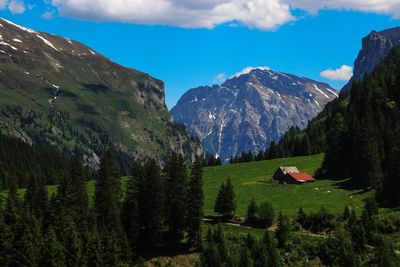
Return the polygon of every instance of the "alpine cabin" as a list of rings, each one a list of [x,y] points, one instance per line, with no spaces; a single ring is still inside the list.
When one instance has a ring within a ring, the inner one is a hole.
[[[274,180],[280,182],[278,183],[287,184],[301,184],[310,182],[314,182],[316,180],[309,174],[304,172],[300,172],[295,166],[287,167],[282,166],[278,168],[273,177]]]

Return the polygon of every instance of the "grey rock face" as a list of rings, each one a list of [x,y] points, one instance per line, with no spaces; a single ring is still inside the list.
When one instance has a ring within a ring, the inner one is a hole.
[[[313,80],[266,69],[254,69],[247,73],[230,79],[221,85],[207,86],[192,89],[183,95],[171,112],[176,122],[185,124],[191,133],[199,138],[205,151],[221,157],[222,161],[227,161],[232,156],[239,154],[243,151],[251,150],[255,152],[268,147],[271,141],[277,141],[290,127],[295,125],[304,128],[309,120],[315,117],[327,103],[337,97],[337,92],[327,84],[318,82]]]
[[[353,78],[349,82],[344,88],[345,90],[350,89],[353,82],[362,80],[366,74],[371,73],[374,69],[389,52],[393,47],[400,44],[400,27],[389,29],[379,32],[373,31],[367,36],[363,38],[362,43],[362,48],[358,55],[358,56],[354,63],[354,71]]]

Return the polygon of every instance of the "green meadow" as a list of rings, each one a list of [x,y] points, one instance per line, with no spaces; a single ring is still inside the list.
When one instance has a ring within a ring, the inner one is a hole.
[[[341,181],[328,180],[318,180],[313,183],[301,185],[284,185],[275,183],[271,179],[274,173],[279,166],[297,166],[299,170],[313,174],[321,166],[323,159],[323,154],[303,157],[285,158],[262,161],[211,167],[204,168],[204,183],[203,187],[205,199],[205,204],[204,211],[206,215],[214,215],[214,203],[220,185],[230,177],[235,189],[237,209],[236,215],[241,216],[245,216],[248,204],[253,197],[259,203],[263,201],[270,202],[274,207],[276,214],[280,211],[285,215],[292,216],[296,215],[301,206],[305,212],[316,212],[323,206],[330,211],[338,214],[341,213],[346,205],[353,207],[356,211],[360,211],[363,205],[363,200],[371,193],[361,193],[357,191],[352,191],[340,188],[338,185]],[[87,189],[90,197],[93,198],[95,187],[94,181],[87,182]],[[57,185],[51,185],[47,187],[49,196],[57,191]],[[128,177],[122,177],[122,186],[124,191]],[[25,189],[20,189],[21,196],[25,194]]]
[[[301,206],[307,212],[316,212],[323,206],[332,212],[341,213],[347,204],[359,211],[363,205],[363,201],[368,195],[368,193],[361,194],[356,191],[351,191],[343,189],[338,186],[339,181],[327,180],[320,180],[313,183],[301,185],[284,185],[275,183],[271,179],[274,173],[279,166],[297,166],[300,171],[308,172],[313,175],[317,169],[321,166],[323,159],[323,154],[303,157],[285,158],[255,162],[234,164],[223,166],[209,167],[204,169],[205,214],[214,214],[213,209],[216,196],[221,183],[226,181],[229,176],[235,188],[237,209],[236,214],[240,216],[245,216],[248,204],[253,197],[258,202],[266,201],[271,203],[277,213],[281,210],[283,214],[290,216],[295,216]]]

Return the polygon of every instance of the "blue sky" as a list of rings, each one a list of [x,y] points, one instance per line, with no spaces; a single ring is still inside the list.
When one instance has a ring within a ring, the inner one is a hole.
[[[346,81],[331,80],[321,77],[321,72],[327,69],[336,69],[344,65],[353,66],[353,62],[361,46],[361,38],[371,31],[400,26],[400,21],[395,11],[385,10],[365,10],[360,7],[309,7],[311,1],[303,0],[304,6],[291,8],[272,22],[257,19],[247,20],[245,16],[231,19],[219,16],[197,20],[186,17],[175,19],[182,14],[170,17],[166,16],[162,21],[155,21],[149,16],[127,13],[120,16],[132,16],[138,20],[121,19],[107,16],[91,16],[90,10],[77,8],[72,2],[86,2],[74,0],[32,1],[12,0],[7,3],[0,0],[0,15],[15,22],[34,29],[64,36],[86,44],[116,62],[145,72],[165,82],[167,104],[170,109],[183,93],[191,88],[202,85],[210,85],[217,82],[223,77],[227,78],[249,66],[267,66],[275,70],[286,72],[327,82],[336,88],[341,88]],[[208,7],[185,7],[184,12],[196,11],[193,16],[202,16],[201,10]],[[10,6],[15,1],[23,6]],[[233,2],[242,0],[215,0]],[[254,0],[259,2],[280,0]],[[161,1],[179,1],[177,0],[157,0]],[[104,0],[92,0],[99,3]],[[394,2],[394,8],[400,7]]]

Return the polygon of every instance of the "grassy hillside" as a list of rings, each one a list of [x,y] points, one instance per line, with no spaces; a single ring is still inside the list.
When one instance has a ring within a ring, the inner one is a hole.
[[[257,202],[266,201],[270,202],[274,206],[277,215],[280,209],[284,215],[295,216],[301,206],[307,213],[318,211],[322,205],[329,210],[336,213],[341,213],[346,205],[349,205],[360,211],[363,205],[363,200],[371,193],[361,193],[358,191],[351,191],[340,188],[338,185],[341,181],[325,180],[317,181],[313,183],[302,185],[283,185],[274,183],[271,179],[275,171],[279,166],[288,165],[298,166],[299,170],[313,174],[321,164],[323,159],[323,154],[310,156],[290,158],[286,158],[254,162],[204,168],[204,186],[205,204],[204,211],[206,215],[213,214],[214,202],[220,185],[230,176],[236,193],[237,210],[236,214],[240,216],[245,216],[248,204],[253,197]],[[95,184],[93,180],[87,183],[88,192],[91,198],[94,196]],[[48,186],[49,195],[56,192],[57,186]],[[125,188],[128,177],[122,177],[122,186]],[[19,193],[24,194],[25,189],[21,189]]]
[[[358,210],[363,206],[362,200],[366,198],[369,194],[354,194],[355,192],[342,189],[337,186],[338,181],[326,180],[304,185],[283,185],[272,182],[271,179],[276,169],[280,166],[290,165],[297,166],[300,171],[304,171],[313,174],[320,166],[323,159],[323,154],[312,156],[269,160],[265,161],[245,163],[205,168],[204,173],[205,214],[213,214],[214,202],[220,185],[230,176],[235,189],[237,200],[237,215],[245,216],[248,203],[254,197],[257,202],[266,201],[270,202],[274,207],[277,214],[281,209],[284,214],[291,216],[296,215],[299,208],[301,207],[307,212],[318,211],[322,205],[332,212],[342,213],[345,205],[349,205]]]

